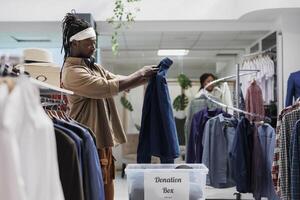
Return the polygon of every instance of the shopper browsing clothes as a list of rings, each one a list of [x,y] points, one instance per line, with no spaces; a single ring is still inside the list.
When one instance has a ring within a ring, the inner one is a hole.
[[[70,117],[90,128],[94,132],[96,139],[96,144],[98,149],[104,182],[105,199],[110,200],[114,199],[114,187],[113,182],[115,171],[114,158],[112,154],[112,147],[117,144],[121,144],[126,142],[126,136],[121,124],[113,97],[122,91],[139,86],[147,82],[149,78],[156,74],[159,69],[155,66],[146,66],[130,75],[126,76],[122,76],[116,75],[106,70],[100,65],[94,62],[93,55],[95,51],[96,39],[96,35],[95,30],[91,27],[89,23],[79,18],[74,14],[68,13],[63,20],[63,46],[65,54],[64,59],[64,63],[61,76],[61,83],[63,88],[74,91],[74,95],[68,97],[70,112]]]

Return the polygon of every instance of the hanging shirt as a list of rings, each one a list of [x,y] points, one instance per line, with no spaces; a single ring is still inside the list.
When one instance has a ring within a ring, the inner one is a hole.
[[[214,110],[210,110],[207,108],[205,108],[195,114],[194,115],[192,121],[191,127],[191,131],[188,143],[187,154],[186,162],[189,163],[202,163],[202,158],[203,148],[202,141],[204,129],[206,122],[213,117],[221,113],[223,113],[222,109],[219,108]]]
[[[291,143],[291,152],[290,150],[291,156],[290,154],[291,160],[291,199],[293,200],[300,199],[300,190],[299,192],[300,184],[300,121],[298,120],[294,128]]]
[[[279,169],[280,175],[279,173],[280,179],[280,188],[281,198],[286,199],[290,199],[291,197],[291,173],[290,169],[291,169],[290,157],[291,137],[294,127],[296,123],[300,118],[300,111],[299,109],[288,113],[283,117],[281,126],[280,147],[280,162]]]
[[[62,131],[58,129],[55,129],[55,134],[57,147],[60,178],[62,184],[65,200],[84,200],[84,195],[82,179],[82,175],[80,171],[80,164],[78,158],[78,154],[76,144],[71,138]]]
[[[252,157],[253,155],[252,164],[252,182],[253,196],[259,200],[263,197],[267,197],[269,199],[275,200],[279,200],[275,192],[272,180],[272,172],[271,172],[275,146],[275,132],[273,128],[268,124],[262,124],[264,125],[259,125],[255,127],[253,134],[253,152]]]
[[[64,127],[54,123],[54,127],[56,131],[57,129],[61,131],[72,139],[75,143],[76,144],[77,156],[79,162],[79,166],[81,177],[83,173],[83,167],[82,150],[83,142],[81,138],[77,136],[74,132]]]
[[[0,158],[1,162],[0,167],[0,199],[21,200],[27,200],[25,188],[24,181],[21,170],[21,162],[18,143],[17,139],[15,134],[7,131],[7,130],[4,126],[3,121],[5,112],[5,108],[9,94],[9,91],[7,85],[3,83],[4,84],[0,84]]]
[[[147,163],[151,162],[151,156],[156,156],[164,159],[168,159],[173,160],[179,156],[179,147],[176,128],[173,114],[172,105],[170,99],[168,87],[166,80],[166,75],[167,71],[173,62],[170,59],[166,58],[160,62],[159,67],[159,71],[156,76],[152,77],[149,82],[146,91],[143,106],[142,119],[137,152],[137,163]]]
[[[202,161],[207,167],[209,169],[208,178],[207,180],[209,185],[218,188],[226,188],[235,186],[235,183],[233,175],[233,169],[229,159],[229,154],[232,147],[236,132],[236,127],[238,123],[237,119],[234,118],[227,114],[228,115],[219,114],[219,115],[207,121],[204,131],[203,140],[203,152]]]
[[[62,72],[62,79],[63,87],[74,92],[74,95],[68,96],[70,107],[70,117],[79,122],[87,126],[96,134],[97,146],[99,148],[111,147],[117,144],[121,144],[126,142],[126,136],[121,124],[113,96],[117,95],[119,91],[119,80],[117,76],[109,72],[99,65],[95,64],[92,66],[87,66],[82,58],[68,57],[64,64]]]
[[[249,120],[243,116],[241,120],[238,124],[232,148],[230,153],[230,157],[233,168],[237,191],[241,193],[251,193],[252,191],[251,178],[252,180],[252,165],[253,143],[253,137],[254,125],[250,124]]]
[[[96,147],[92,138],[88,131],[74,123],[67,122],[60,120],[55,120],[55,123],[64,127],[71,130],[81,138],[83,142],[82,151],[83,149],[83,183],[84,187],[85,199],[94,200],[105,200],[104,193],[104,186],[100,164],[98,155]]]
[[[18,192],[21,186],[23,196],[25,192],[25,199],[30,200],[63,200],[64,197],[60,180],[58,167],[56,143],[53,125],[51,121],[44,111],[40,103],[39,90],[31,84],[28,79],[22,78],[18,79],[17,84],[8,97],[2,115],[0,133],[4,133],[15,139],[13,151],[16,156],[8,159],[17,159],[17,166],[11,166],[12,170],[17,168],[17,180],[8,180],[17,183],[13,188],[8,188],[8,192],[12,190]],[[5,159],[1,159],[1,163],[6,162]],[[1,191],[0,196],[3,194]]]
[[[286,107],[292,105],[295,100],[300,97],[300,71],[296,71],[298,72],[291,73],[288,79],[287,91],[286,100]]]
[[[197,93],[194,99],[192,99],[187,109],[188,111],[184,129],[185,131],[185,141],[187,141],[186,144],[186,149],[188,149],[188,145],[189,137],[191,129],[191,125],[194,114],[198,112],[203,109],[207,108],[211,110],[213,110],[219,108],[220,108],[220,106],[208,100],[202,92],[203,91],[199,91],[199,93]],[[215,97],[210,97],[217,101],[221,101]]]
[[[265,115],[264,105],[262,95],[262,91],[255,81],[253,81],[247,90],[246,99],[246,111],[252,113],[257,114],[263,116]],[[262,120],[261,117],[257,117],[247,116],[250,120],[254,120],[259,119],[257,120]]]

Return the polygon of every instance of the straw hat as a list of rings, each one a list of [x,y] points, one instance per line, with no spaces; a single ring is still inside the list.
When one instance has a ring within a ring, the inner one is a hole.
[[[20,64],[25,68],[25,71],[29,72],[31,77],[58,87],[60,86],[60,74],[60,68],[57,64],[53,63],[53,58],[51,52],[48,51],[43,49],[33,48],[29,48],[31,49],[25,49],[23,50],[23,54],[24,64]]]
[[[43,49],[33,48],[29,48],[31,49],[24,49],[23,53],[24,61],[30,61],[46,63],[53,63],[53,58],[51,53]]]

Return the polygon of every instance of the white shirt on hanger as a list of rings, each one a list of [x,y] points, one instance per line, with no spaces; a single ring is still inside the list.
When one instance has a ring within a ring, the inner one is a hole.
[[[2,119],[4,128],[9,135],[16,138],[21,168],[21,175],[24,181],[26,200],[63,200],[64,197],[60,180],[59,175],[55,137],[53,125],[51,121],[44,111],[40,104],[38,89],[31,84],[28,79],[20,78],[15,87],[9,96],[5,108]]]
[[[16,135],[11,132],[11,129],[17,125],[15,124],[11,128],[6,126],[4,122],[4,118],[7,118],[6,113],[6,104],[8,103],[8,99],[9,93],[8,88],[6,84],[0,84],[0,158],[1,162],[0,167],[0,199],[7,200],[30,200],[26,197],[24,181],[21,170],[20,154],[19,149],[18,143]],[[16,119],[10,118],[9,121],[13,121]]]

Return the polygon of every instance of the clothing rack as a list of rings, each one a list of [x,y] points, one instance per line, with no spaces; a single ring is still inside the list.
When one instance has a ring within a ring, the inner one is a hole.
[[[258,117],[264,119],[268,119],[267,117],[259,115],[255,113],[250,113],[235,107],[229,106],[211,98],[208,93],[206,89],[210,86],[223,81],[237,77],[235,78],[237,79],[236,83],[237,91],[236,89],[237,99],[237,106],[239,106],[239,93],[240,89],[239,84],[240,84],[239,77],[242,76],[250,75],[251,74],[256,73],[260,70],[240,70],[239,68],[239,64],[236,65],[237,69],[237,74],[235,75],[229,76],[222,78],[216,80],[211,82],[207,85],[204,88],[204,93],[203,93],[206,97],[207,99],[216,104],[226,109],[230,109],[237,112],[237,113],[239,117],[239,113],[243,113],[243,114],[252,116],[253,117]],[[236,195],[236,200],[240,200],[241,198],[241,193],[236,192],[236,193],[233,194]],[[251,71],[246,73],[240,74],[240,71]]]
[[[236,64],[236,101],[237,99],[236,103],[236,107],[238,108],[240,107],[239,103],[240,87],[240,75],[241,77],[240,72],[242,71],[246,71],[251,72],[248,74],[251,74],[259,72],[260,70],[244,69],[240,69],[240,65],[238,64]],[[237,114],[239,117],[239,112]]]
[[[216,104],[217,104],[222,107],[226,109],[230,109],[237,112],[238,113],[242,113],[246,115],[248,115],[254,117],[258,117],[263,119],[267,119],[265,118],[267,117],[259,115],[255,113],[253,113],[247,112],[238,108],[224,104],[218,101],[211,98],[206,89],[210,86],[222,81],[234,78],[236,77],[249,75],[255,73],[257,73],[257,71],[253,71],[251,72],[235,75],[229,76],[222,78],[216,80],[211,82],[205,86],[203,95],[204,94],[205,95],[207,99]],[[239,81],[236,81],[238,85],[239,83]],[[239,91],[238,89],[237,93]]]
[[[29,77],[30,82],[38,86],[41,91],[50,91],[51,93],[56,92],[63,94],[67,94],[72,95],[75,93],[72,91],[68,90],[53,86],[44,82],[38,80],[31,77]],[[25,71],[23,66],[18,67],[20,68],[18,69],[17,69],[12,66],[4,64],[1,64],[0,67],[0,77],[3,76],[5,76],[4,71],[6,74],[6,75],[14,77],[22,76],[26,77],[24,76],[30,75],[26,72]]]
[[[262,51],[257,52],[243,55],[242,57],[244,58],[249,57],[253,57],[267,53],[275,53],[271,51],[273,50],[272,49],[276,48],[276,45],[274,45],[270,47],[269,48]]]

